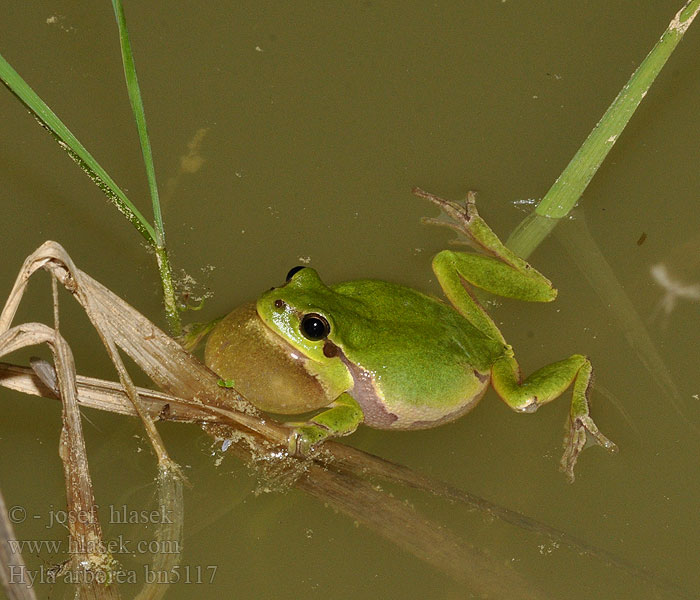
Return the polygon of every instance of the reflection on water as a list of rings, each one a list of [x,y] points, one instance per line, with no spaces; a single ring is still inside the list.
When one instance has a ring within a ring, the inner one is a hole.
[[[661,323],[665,328],[668,324],[668,318],[676,307],[679,301],[685,301],[696,302],[700,301],[700,235],[674,249],[666,260],[653,264],[650,268],[651,278],[664,289],[664,294],[655,308],[652,318],[657,318],[662,311],[665,317]]]

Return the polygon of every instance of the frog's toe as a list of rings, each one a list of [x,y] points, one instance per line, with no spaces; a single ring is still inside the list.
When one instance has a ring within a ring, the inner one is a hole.
[[[570,482],[575,481],[574,469],[579,454],[585,448],[587,440],[591,438],[593,442],[601,446],[608,451],[613,453],[618,451],[617,445],[601,433],[596,425],[589,415],[582,415],[569,421],[567,429],[567,434],[564,441],[564,453],[560,462],[560,470],[566,475]]]
[[[296,428],[290,432],[288,438],[287,449],[289,456],[300,457],[304,454],[303,448],[302,450],[303,442],[301,436]]]
[[[599,430],[595,423],[589,415],[582,415],[576,419],[576,423],[573,426],[583,431],[594,440],[593,441],[608,451],[613,453],[618,451],[616,444],[609,439],[603,434]]]
[[[315,424],[306,424],[293,427],[288,438],[288,454],[299,457],[308,456],[313,450],[315,445],[330,436],[326,429]]]
[[[569,429],[564,441],[564,453],[560,461],[560,469],[566,476],[571,484],[575,480],[574,469],[578,456],[585,445],[586,441],[586,434],[584,429],[575,427],[572,423],[572,427]]]

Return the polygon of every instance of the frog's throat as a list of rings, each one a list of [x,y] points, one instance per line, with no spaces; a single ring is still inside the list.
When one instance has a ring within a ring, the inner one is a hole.
[[[399,416],[387,410],[383,396],[375,385],[373,373],[350,361],[339,347],[335,346],[337,354],[350,373],[354,382],[353,388],[347,392],[357,401],[363,411],[365,424],[375,429],[423,429],[435,427],[452,421],[462,416],[476,406],[488,388],[490,377],[475,370],[474,374],[482,384],[481,388],[474,396],[467,398],[453,410],[436,418],[426,415],[425,419],[418,418],[420,411],[412,418],[399,420]]]

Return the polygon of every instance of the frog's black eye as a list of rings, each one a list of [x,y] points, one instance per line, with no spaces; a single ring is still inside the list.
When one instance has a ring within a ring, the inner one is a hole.
[[[289,282],[294,275],[299,271],[306,267],[303,266],[296,266],[289,270],[286,277],[286,281]]]
[[[330,326],[327,320],[321,315],[314,313],[309,313],[302,318],[300,325],[300,330],[303,336],[312,341],[318,341],[328,336],[330,332]]]

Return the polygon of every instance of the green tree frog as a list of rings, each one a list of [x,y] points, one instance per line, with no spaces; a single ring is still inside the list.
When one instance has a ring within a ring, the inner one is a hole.
[[[574,383],[561,468],[572,481],[575,462],[589,437],[610,452],[617,447],[599,431],[589,413],[588,391],[593,369],[587,357],[577,354],[549,365],[522,379],[512,348],[467,286],[473,286],[503,297],[540,302],[551,302],[557,295],[549,280],[505,247],[478,213],[471,192],[465,207],[416,189],[415,193],[436,203],[481,253],[444,250],[433,258],[432,268],[450,304],[407,287],[379,280],[355,280],[327,286],[312,267],[296,267],[289,272],[286,283],[262,294],[255,304],[248,304],[232,312],[213,329],[205,349],[205,363],[261,410],[285,415],[321,411],[305,421],[290,423],[289,452],[302,455],[327,438],[351,434],[361,423],[377,429],[410,430],[428,428],[451,422],[474,408],[490,385],[513,411],[529,413],[560,396]]]

